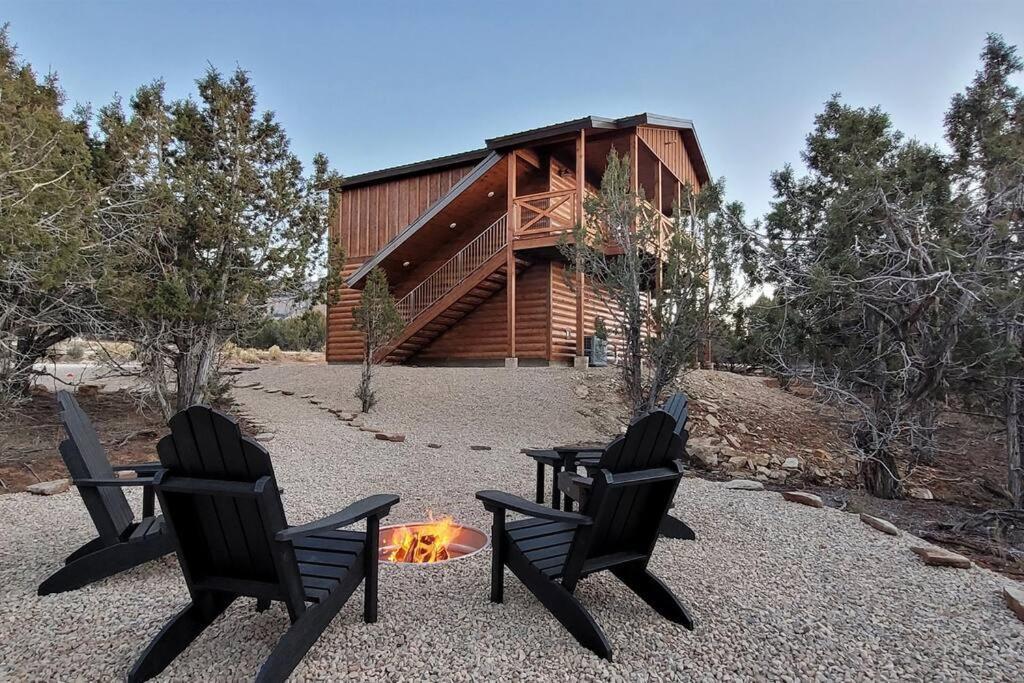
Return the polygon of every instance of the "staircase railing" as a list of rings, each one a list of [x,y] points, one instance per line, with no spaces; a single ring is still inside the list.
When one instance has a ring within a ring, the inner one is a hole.
[[[507,241],[507,213],[499,218],[447,261],[428,276],[396,304],[403,321],[407,324],[461,283],[489,259],[506,247]]]

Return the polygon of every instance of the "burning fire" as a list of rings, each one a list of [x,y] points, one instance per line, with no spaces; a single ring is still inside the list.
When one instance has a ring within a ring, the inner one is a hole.
[[[449,516],[436,521],[432,520],[428,523],[399,527],[393,532],[392,543],[395,547],[389,554],[387,560],[394,562],[423,563],[437,562],[449,559],[448,547],[456,538],[459,528],[454,522],[453,518]]]

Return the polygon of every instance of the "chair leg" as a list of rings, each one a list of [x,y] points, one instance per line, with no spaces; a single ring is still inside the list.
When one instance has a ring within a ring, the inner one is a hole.
[[[101,538],[97,537],[84,544],[76,550],[65,559],[65,565],[85,555],[89,554],[98,550],[105,546],[105,544]]]
[[[505,532],[505,512],[501,510],[496,510],[493,517],[491,541],[492,549],[491,586],[490,595],[490,601],[494,603],[503,603],[503,587],[505,556],[504,536]]]
[[[173,551],[173,540],[167,535],[156,535],[150,540],[134,543],[125,542],[103,547],[95,551],[77,556],[41,583],[38,589],[39,596],[73,590],[111,576],[169,553]],[[77,555],[79,550],[71,556]]]
[[[536,486],[535,499],[538,504],[543,504],[544,500],[545,466],[542,462],[538,461],[536,464]]]
[[[365,573],[364,586],[364,622],[369,623],[377,622],[378,604],[379,536],[379,517],[370,517],[366,523],[366,546],[364,550],[364,569]]]
[[[667,538],[683,540],[696,540],[696,535],[690,526],[681,520],[667,513],[663,518],[660,524],[659,530],[659,534]]]
[[[289,628],[281,638],[261,667],[255,679],[259,683],[277,683],[285,681],[341,609],[358,584],[359,575],[355,574],[353,578],[335,588],[327,598],[314,607],[307,608]]]
[[[236,597],[229,594],[208,592],[194,596],[194,601],[171,619],[152,640],[136,661],[126,678],[129,683],[138,683],[152,678],[161,672],[203,632],[231,603]]]
[[[613,574],[657,612],[666,618],[692,631],[695,626],[695,621],[689,611],[663,582],[644,567],[632,566],[623,566],[612,569]]]
[[[590,613],[584,608],[575,595],[558,583],[550,579],[537,569],[517,550],[508,549],[509,566],[523,583],[579,643],[604,659],[612,661],[612,649],[605,635]]]

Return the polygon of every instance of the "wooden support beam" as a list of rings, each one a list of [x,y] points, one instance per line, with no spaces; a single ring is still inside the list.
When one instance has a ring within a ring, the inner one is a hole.
[[[506,280],[507,308],[506,312],[507,326],[507,358],[516,358],[515,340],[516,334],[515,318],[516,314],[516,269],[514,248],[513,244],[515,235],[518,230],[518,215],[514,202],[516,191],[517,154],[513,152],[508,155],[507,200],[507,209]]]
[[[664,230],[664,224],[661,218],[663,202],[663,171],[664,165],[657,159],[657,169],[655,193],[656,209],[658,213],[658,242],[656,256],[657,263],[656,264],[655,283],[656,289],[660,292],[662,287],[663,275],[663,250],[665,237]]]
[[[576,214],[577,222],[581,225],[585,225],[584,204],[585,180],[585,131],[581,130],[576,143],[576,186],[577,190],[576,207]],[[584,310],[585,306],[584,293],[585,282],[583,273],[577,261],[576,299],[576,355],[581,357],[584,353],[584,344],[583,340],[585,327],[584,322]]]

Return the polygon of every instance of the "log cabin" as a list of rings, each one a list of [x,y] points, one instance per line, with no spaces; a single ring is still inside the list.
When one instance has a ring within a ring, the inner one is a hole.
[[[585,365],[584,343],[599,316],[611,320],[610,312],[580,274],[571,275],[556,245],[584,216],[584,197],[598,191],[610,150],[629,156],[633,186],[667,221],[686,184],[698,190],[709,180],[707,166],[691,121],[646,113],[617,119],[591,116],[487,140],[481,149],[348,177],[338,186],[337,207],[329,232],[346,250],[342,289],[328,311],[326,356],[329,363],[361,362],[365,340],[353,326],[353,311],[368,273],[377,266],[385,271],[405,326],[383,355],[384,362],[429,365]]]

